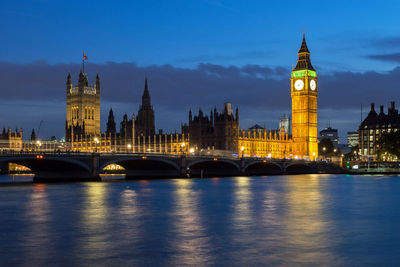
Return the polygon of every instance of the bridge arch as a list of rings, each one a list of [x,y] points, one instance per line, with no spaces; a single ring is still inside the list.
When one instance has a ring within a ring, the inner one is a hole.
[[[117,164],[123,166],[125,169],[124,162],[139,161],[155,162],[159,162],[167,164],[178,170],[180,169],[179,165],[173,161],[166,159],[161,158],[157,158],[147,157],[144,159],[141,157],[127,157],[129,158],[123,157],[125,158],[118,158],[110,160],[103,162],[100,166],[100,170],[102,170],[107,166],[111,164]]]
[[[189,175],[193,177],[198,177],[205,176],[203,177],[216,176],[234,176],[240,174],[240,165],[233,161],[225,159],[200,159],[189,162],[186,166],[186,168],[189,172]]]
[[[121,166],[125,169],[126,177],[129,178],[142,178],[175,177],[179,177],[180,173],[180,166],[175,162],[171,160],[167,159],[151,157],[145,157],[142,156],[138,157],[129,157],[115,158],[111,160],[106,160],[100,164],[100,172],[107,166],[111,164],[117,164]]]
[[[85,162],[73,159],[65,158],[43,155],[38,155],[42,158],[38,158],[35,154],[31,156],[20,156],[0,157],[0,164],[4,164],[13,163],[24,166],[30,169],[34,175],[34,181],[58,181],[65,180],[63,181],[85,180],[89,180],[98,179],[98,177],[94,177],[90,166]]]
[[[271,161],[266,161],[262,160],[264,161],[256,161],[250,162],[245,165],[245,173],[248,175],[273,175],[282,174],[283,170],[282,166],[275,162]]]
[[[21,165],[31,169],[33,172],[42,170],[43,169],[50,169],[61,170],[57,168],[68,170],[72,167],[74,169],[78,169],[90,172],[91,171],[90,166],[81,161],[66,158],[48,157],[44,156],[43,158],[39,159],[35,157],[14,157],[0,158],[0,163],[13,163]]]
[[[315,168],[310,164],[307,162],[294,162],[285,166],[285,172],[288,174],[306,174],[315,172]]]

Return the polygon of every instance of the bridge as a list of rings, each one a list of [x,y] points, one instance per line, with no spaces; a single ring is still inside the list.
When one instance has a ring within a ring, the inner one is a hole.
[[[3,173],[8,173],[9,162],[24,166],[30,169],[34,175],[34,181],[76,181],[101,180],[100,175],[103,171],[105,167],[111,164],[116,164],[123,167],[127,179],[150,178],[195,177],[229,176],[248,175],[270,175],[316,173],[344,173],[343,169],[335,165],[319,161],[314,161],[279,159],[254,158],[244,157],[201,156],[189,155],[185,154],[179,155],[162,154],[116,153],[12,153],[8,152],[0,155],[0,168]]]

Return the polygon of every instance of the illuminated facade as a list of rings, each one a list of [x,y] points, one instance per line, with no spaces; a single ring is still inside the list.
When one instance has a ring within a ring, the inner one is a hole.
[[[66,86],[67,92],[66,101],[67,99],[66,122],[65,129],[67,142],[73,142],[80,139],[87,138],[93,139],[96,136],[100,136],[100,82],[99,77],[97,74],[94,86],[89,86],[88,81],[88,76],[84,73],[80,72],[77,86],[73,87],[70,73],[68,74]]]
[[[307,47],[304,34],[301,47],[298,53],[298,60],[296,66],[292,71],[291,80],[292,115],[292,134],[293,144],[292,153],[296,155],[306,156],[310,159],[314,159],[318,157],[318,148],[317,111],[318,80],[316,72],[311,63],[310,57],[310,53]]]
[[[304,34],[303,35],[303,40],[298,54],[298,58],[296,66],[292,71],[290,82],[291,82],[292,116],[291,134],[286,131],[290,131],[290,127],[281,127],[277,130],[266,130],[265,128],[257,130],[240,130],[238,137],[238,146],[237,151],[240,156],[250,156],[280,158],[299,158],[315,160],[318,156],[318,149],[317,110],[318,80],[316,72],[311,63],[310,57],[310,53],[307,47]]]
[[[83,151],[158,153],[170,153],[174,154],[187,153],[197,153],[224,152],[224,155],[233,155],[255,157],[286,158],[294,158],[315,160],[318,156],[317,106],[318,84],[317,74],[311,63],[309,51],[303,33],[303,40],[299,52],[296,66],[292,71],[290,80],[291,88],[292,116],[281,118],[279,129],[268,130],[264,127],[259,126],[245,130],[239,128],[239,112],[237,107],[234,114],[230,103],[225,103],[223,112],[217,112],[216,108],[210,112],[210,117],[200,110],[197,116],[192,117],[192,111],[189,112],[189,123],[182,126],[182,133],[163,134],[162,130],[155,134],[154,111],[150,101],[150,95],[146,78],[141,104],[137,118],[134,114],[130,119],[125,113],[118,133],[113,113],[110,109],[107,125],[107,131],[100,135],[100,84],[97,76],[94,88],[88,86],[87,77],[81,73],[78,86],[72,89],[71,79],[69,74],[67,84],[67,112],[66,139],[71,145],[72,150]],[[86,117],[85,107],[96,110],[92,114]]]
[[[14,132],[12,132],[10,127],[6,132],[5,128],[4,127],[2,133],[0,133],[0,148],[3,149],[7,150],[20,151],[23,147],[23,139],[22,141],[23,136],[23,132],[22,127],[19,132],[16,128]]]

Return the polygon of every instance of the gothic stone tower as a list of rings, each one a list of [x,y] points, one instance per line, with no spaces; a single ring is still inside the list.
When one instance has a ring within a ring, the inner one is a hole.
[[[100,135],[100,82],[98,74],[96,77],[95,85],[93,87],[88,85],[88,79],[85,73],[80,72],[79,77],[78,86],[73,87],[70,74],[68,74],[66,86],[67,92],[67,102],[66,125],[66,141],[69,142],[73,141],[75,135],[80,135],[85,136],[89,135],[96,136]]]
[[[136,135],[138,136],[142,135],[147,136],[153,136],[155,133],[155,127],[154,112],[153,108],[151,104],[151,100],[148,88],[147,76],[145,79],[145,86],[144,91],[142,97],[142,104],[139,109],[135,124],[136,131]]]
[[[298,58],[296,66],[293,70],[291,76],[292,118],[293,148],[294,155],[305,156],[312,160],[316,159],[318,157],[317,124],[317,110],[318,80],[316,72],[311,63],[310,57],[310,53],[307,47],[304,32],[303,35],[303,40],[298,54]]]

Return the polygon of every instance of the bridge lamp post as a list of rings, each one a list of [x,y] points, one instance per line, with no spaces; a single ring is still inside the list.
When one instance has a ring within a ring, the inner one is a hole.
[[[242,145],[240,149],[241,151],[241,157],[243,157],[243,155],[245,147],[243,146]]]
[[[38,149],[39,151],[42,144],[40,140],[38,140],[36,141],[36,145]]]
[[[184,149],[186,144],[184,142],[181,144],[182,152],[184,155]]]
[[[313,154],[314,162],[316,160],[315,156],[316,154],[314,151]]]
[[[133,145],[129,144],[127,145],[128,151],[128,152],[132,152],[130,151],[132,147],[132,146]]]
[[[193,149],[195,148],[190,148],[189,152],[192,154],[193,154],[195,150]]]
[[[99,140],[96,136],[94,139],[95,145],[95,152],[97,152],[97,146],[99,142]]]

